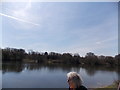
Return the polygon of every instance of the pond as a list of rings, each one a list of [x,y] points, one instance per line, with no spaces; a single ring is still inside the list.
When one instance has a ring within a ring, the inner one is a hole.
[[[55,64],[39,64],[25,63],[16,62],[12,63],[3,63],[2,68],[2,87],[5,88],[68,88],[67,78],[66,74],[69,72],[74,71],[78,73],[79,73],[82,78],[83,82],[83,85],[87,87],[88,88],[93,88],[100,87],[112,84],[115,80],[118,80],[118,75],[117,68],[113,67],[99,67],[101,66],[94,67],[88,66],[84,67],[71,65]]]

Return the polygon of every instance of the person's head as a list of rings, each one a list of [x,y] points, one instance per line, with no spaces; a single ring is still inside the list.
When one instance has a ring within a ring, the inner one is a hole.
[[[75,72],[69,72],[67,75],[69,87],[72,88],[77,88],[81,86],[82,82],[81,77],[79,76],[80,75]]]

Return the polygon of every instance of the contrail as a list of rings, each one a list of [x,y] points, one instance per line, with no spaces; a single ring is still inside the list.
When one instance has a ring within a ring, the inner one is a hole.
[[[10,18],[23,22],[24,22],[38,26],[39,26],[39,24],[34,23],[30,21],[22,20],[24,19],[17,18],[13,16],[8,15],[1,13],[0,14],[0,15]]]

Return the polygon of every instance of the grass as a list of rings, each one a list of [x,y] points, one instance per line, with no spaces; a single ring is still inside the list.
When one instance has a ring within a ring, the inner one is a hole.
[[[118,86],[118,81],[113,82],[111,85],[110,85],[98,88],[92,89],[89,90],[117,90]]]

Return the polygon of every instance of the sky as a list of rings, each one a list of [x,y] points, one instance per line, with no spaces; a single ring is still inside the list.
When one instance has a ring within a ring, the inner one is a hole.
[[[86,53],[91,52],[95,53],[95,55],[104,55],[109,56],[109,55],[113,56],[118,54],[118,3],[116,2],[31,2],[31,0],[28,2],[3,2],[0,6],[2,6],[2,8],[0,8],[0,20],[2,17],[2,21],[0,23],[0,28],[2,28],[2,31],[0,31],[2,34],[2,40],[0,40],[0,47],[5,48],[5,47],[16,48],[22,48],[26,50],[30,50],[31,49],[35,51],[41,52],[45,52],[68,53],[79,53],[81,57],[82,56],[86,55]]]

